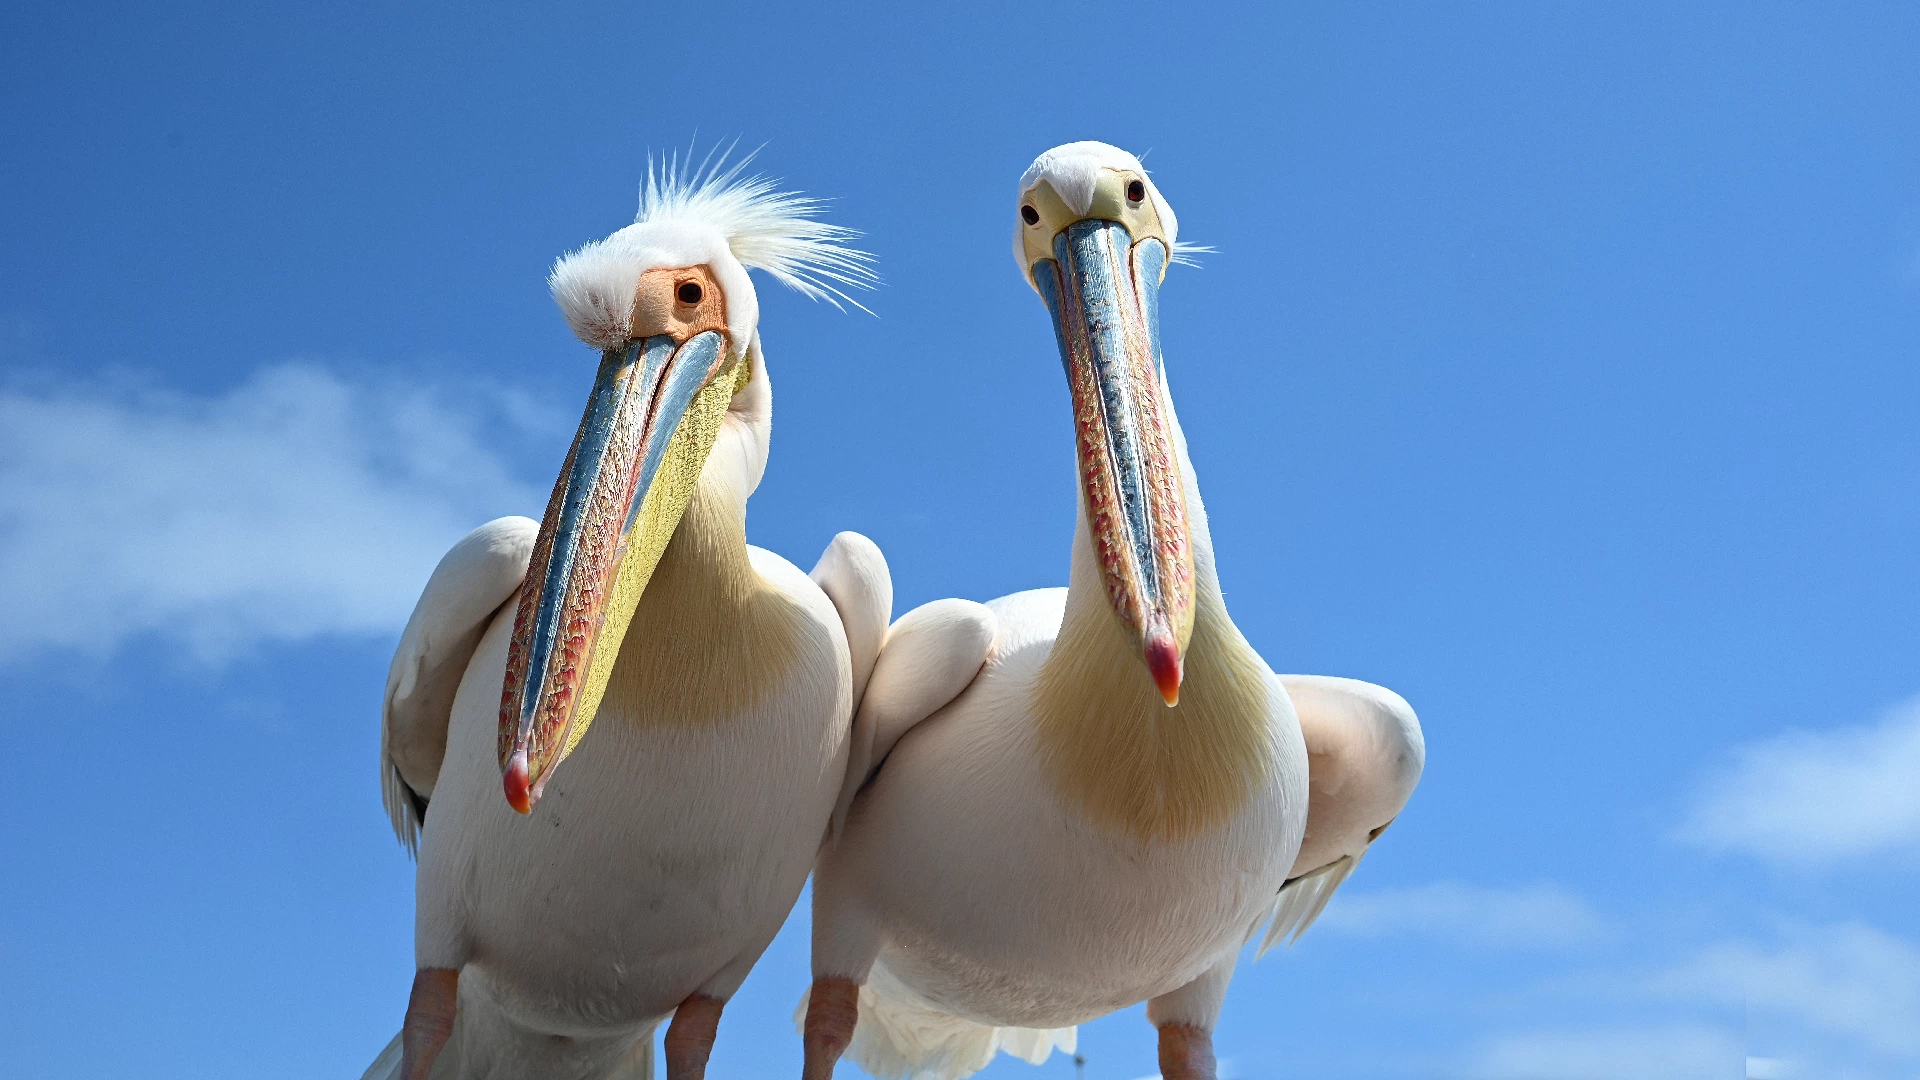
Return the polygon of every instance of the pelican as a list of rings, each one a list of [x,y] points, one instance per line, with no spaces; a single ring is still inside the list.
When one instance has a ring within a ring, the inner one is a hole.
[[[888,635],[854,724],[853,770],[862,783],[814,875],[814,980],[797,1016],[804,1038],[806,1080],[826,1080],[843,1051],[877,1077],[963,1078],[1004,1050],[1035,1062],[1073,1046],[1077,1024],[1143,1000],[1158,1032],[1160,1072],[1170,1080],[1213,1080],[1212,1034],[1241,946],[1269,923],[1267,944],[1304,931],[1380,830],[1401,811],[1425,760],[1415,713],[1392,691],[1352,680],[1276,676],[1235,627],[1224,604],[1194,469],[1169,394],[1159,343],[1157,293],[1170,261],[1182,261],[1175,215],[1134,156],[1102,143],[1073,143],[1042,154],[1020,180],[1013,247],[1018,265],[1049,311],[1073,406],[1079,506],[1068,587],[1017,593],[984,605],[955,601],[907,614]]]
[[[851,231],[817,221],[817,203],[711,160],[694,169],[649,167],[635,223],[559,259],[549,285],[573,331],[601,353],[586,411],[541,523],[505,517],[459,541],[432,574],[392,661],[382,725],[384,799],[403,844],[418,851],[415,975],[403,1029],[366,1074],[371,1077],[651,1077],[653,1030],[668,1017],[667,1076],[679,1080],[702,1077],[721,1011],[793,907],[843,789],[851,718],[886,627],[892,593],[886,565],[871,542],[847,532],[834,539],[811,576],[745,540],[745,506],[768,461],[771,395],[750,268],[829,301],[872,279],[867,256],[845,245]]]

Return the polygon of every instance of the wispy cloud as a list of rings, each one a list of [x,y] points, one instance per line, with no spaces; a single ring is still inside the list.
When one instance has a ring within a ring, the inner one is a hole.
[[[1545,884],[1509,889],[1439,882],[1431,885],[1354,894],[1339,893],[1319,921],[1319,926],[1366,936],[1422,936],[1476,946],[1519,947],[1565,947],[1593,940],[1604,933],[1605,923],[1579,897],[1557,886]]]
[[[1593,1024],[1506,1032],[1481,1041],[1468,1061],[1468,1074],[1489,1079],[1580,1080],[1587,1078],[1748,1077],[1752,1080],[1800,1076],[1886,1078],[1911,1076],[1920,1059],[1920,944],[1870,926],[1852,923],[1833,925],[1784,924],[1764,940],[1727,940],[1692,949],[1666,964],[1633,974],[1596,972],[1556,984],[1559,993],[1582,986],[1591,994],[1580,1007],[1595,1018]],[[1659,1015],[1660,1023],[1634,1025],[1632,1016]]]
[[[1744,1076],[1746,1056],[1739,1039],[1729,1032],[1706,1026],[1670,1026],[1661,1028],[1538,1032],[1504,1035],[1489,1040],[1482,1046],[1470,1068],[1471,1075],[1492,1080],[1618,1080],[1627,1076],[1639,1080],[1695,1080]]]
[[[220,657],[265,641],[393,631],[403,623],[428,572],[453,539],[501,513],[538,513],[544,493],[515,477],[500,453],[501,437],[526,426],[509,401],[465,399],[426,387],[355,381],[315,365],[268,368],[229,392],[203,398],[116,385],[0,391],[0,610],[0,658],[50,648],[106,653],[137,635],[175,639],[203,657]]]
[[[1733,941],[1712,945],[1653,980],[1655,993],[1744,1007],[1755,1018],[1769,1017],[1879,1053],[1907,1059],[1920,1058],[1920,946],[1866,925],[1794,928],[1782,943],[1767,945]]]
[[[1730,767],[1704,785],[1678,834],[1681,840],[1711,849],[1746,853],[1781,866],[1802,866],[1920,847],[1920,702],[1918,698],[1891,711],[1878,723],[1817,732],[1793,732],[1739,749]]]

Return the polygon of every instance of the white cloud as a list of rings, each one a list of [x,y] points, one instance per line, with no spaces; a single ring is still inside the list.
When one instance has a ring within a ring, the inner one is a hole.
[[[51,647],[105,654],[135,635],[173,638],[205,657],[220,657],[262,641],[395,631],[403,623],[426,575],[451,542],[482,521],[507,513],[539,514],[545,494],[511,476],[500,452],[502,433],[517,435],[526,411],[506,401],[481,402],[415,386],[359,385],[317,366],[287,365],[264,370],[230,392],[207,398],[115,387],[0,391],[0,610],[0,657]]]
[[[1744,1007],[1754,1018],[1772,1017],[1880,1054],[1909,1058],[1920,1057],[1920,950],[1913,943],[1861,924],[1796,929],[1783,944],[1764,946],[1746,942],[1730,942],[1711,946],[1654,980],[1654,992]]]
[[[1470,1070],[1472,1075],[1493,1080],[1649,1080],[1735,1080],[1745,1075],[1746,1054],[1736,1036],[1711,1027],[1674,1026],[1665,1028],[1523,1033],[1497,1037],[1484,1044]]]
[[[1575,983],[1596,992],[1583,1008],[1599,1017],[1608,1008],[1657,1009],[1664,1025],[1566,1028],[1511,1032],[1481,1042],[1466,1071],[1489,1080],[1579,1080],[1623,1077],[1646,1078],[1747,1077],[1752,1080],[1805,1076],[1885,1080],[1909,1076],[1920,1059],[1920,945],[1869,926],[1846,924],[1822,926],[1786,925],[1770,941],[1730,940],[1700,948],[1653,975],[1596,975]]]
[[[1478,946],[1525,947],[1564,947],[1593,940],[1604,933],[1604,923],[1580,898],[1561,888],[1544,884],[1511,890],[1450,883],[1437,884],[1356,894],[1339,893],[1319,921],[1318,926],[1365,936],[1424,936]]]
[[[1708,849],[1743,852],[1782,866],[1802,866],[1920,847],[1920,723],[1920,699],[1891,711],[1880,723],[1818,732],[1793,732],[1738,749],[1732,767],[1704,785],[1678,837]]]

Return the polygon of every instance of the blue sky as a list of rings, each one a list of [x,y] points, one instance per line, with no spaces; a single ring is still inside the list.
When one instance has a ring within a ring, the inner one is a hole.
[[[377,804],[377,701],[396,634],[439,552],[481,520],[540,509],[594,370],[543,289],[551,259],[630,220],[646,154],[701,140],[767,144],[759,162],[865,232],[886,281],[868,318],[760,285],[777,420],[772,465],[749,510],[751,539],[807,566],[839,528],[872,535],[891,558],[899,605],[1064,583],[1073,510],[1067,405],[1044,312],[1007,257],[1014,180],[1038,151],[1092,137],[1142,152],[1190,238],[1220,249],[1162,291],[1168,369],[1209,509],[1231,612],[1276,669],[1360,676],[1396,688],[1418,707],[1430,742],[1428,774],[1405,815],[1302,945],[1241,968],[1217,1040],[1231,1075],[1579,1080],[1751,1076],[1914,1077],[1920,1054],[1920,423],[1920,10],[1908,5],[1189,5],[1187,12],[1109,5],[821,5],[231,6],[10,5],[0,24],[0,679],[16,750],[0,868],[0,1036],[19,1075],[354,1077],[399,1024],[411,965],[412,871]],[[797,1073],[790,1009],[806,977],[804,925],[791,923],[727,1014],[716,1078]],[[1088,1080],[1131,1080],[1153,1072],[1152,1034],[1136,1009],[1083,1028]],[[987,1080],[1073,1075],[1061,1059],[991,1066]]]

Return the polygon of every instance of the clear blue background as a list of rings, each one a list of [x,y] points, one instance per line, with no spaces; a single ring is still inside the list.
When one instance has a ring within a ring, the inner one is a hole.
[[[1910,945],[1920,935],[1910,851],[1807,869],[1677,840],[1695,793],[1745,745],[1784,730],[1863,724],[1920,689],[1920,9],[1910,5],[866,5],[217,5],[10,4],[0,20],[0,361],[17,393],[130,401],[128,386],[212,400],[278,362],[312,362],[350,382],[510,387],[537,408],[523,433],[495,448],[532,500],[473,512],[537,514],[593,370],[543,288],[554,255],[628,222],[648,152],[735,138],[866,236],[886,281],[866,314],[842,314],[761,281],[762,325],[778,396],[772,468],[751,505],[750,538],[806,567],[837,529],[865,531],[890,555],[898,604],[1064,583],[1072,509],[1068,412],[1045,315],[1008,258],[1015,179],[1039,150],[1092,137],[1142,152],[1190,239],[1219,247],[1199,271],[1175,268],[1161,297],[1168,362],[1237,623],[1277,669],[1354,675],[1395,687],[1421,711],[1431,760],[1416,800],[1349,889],[1560,889],[1602,927],[1570,946],[1325,927],[1289,954],[1241,967],[1218,1042],[1237,1076],[1440,1076],[1498,1073],[1498,1040],[1529,1032],[1720,1030],[1762,1056],[1818,1045],[1858,1075],[1912,1075],[1920,1055],[1768,1019],[1731,999],[1645,989],[1697,950],[1808,926],[1865,924]],[[162,630],[96,650],[26,646],[0,657],[10,754],[0,885],[0,1035],[11,1076],[354,1077],[398,1026],[411,967],[412,870],[377,805],[377,705],[398,621],[379,632],[318,632],[202,656]],[[771,949],[723,1024],[715,1077],[797,1075],[799,1048],[787,1017],[807,973],[803,914]],[[1152,1032],[1134,1011],[1083,1029],[1089,1080],[1152,1074]]]

